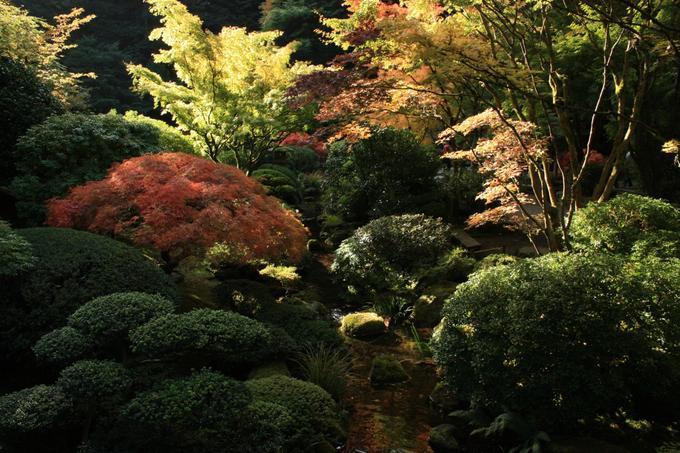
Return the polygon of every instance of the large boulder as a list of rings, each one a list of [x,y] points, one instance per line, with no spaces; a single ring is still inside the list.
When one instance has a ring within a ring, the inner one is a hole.
[[[397,358],[388,354],[382,354],[374,357],[372,364],[369,378],[372,384],[395,384],[408,381],[410,378]]]
[[[435,453],[447,453],[459,451],[459,443],[455,437],[456,429],[453,425],[447,424],[443,424],[434,427],[431,429],[428,441],[431,447]]]

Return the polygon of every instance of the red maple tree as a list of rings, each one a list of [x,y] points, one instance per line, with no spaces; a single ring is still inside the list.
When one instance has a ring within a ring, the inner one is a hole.
[[[72,189],[68,196],[48,201],[48,224],[55,227],[74,228],[126,239],[140,246],[151,247],[166,253],[174,261],[190,255],[201,254],[217,243],[225,244],[244,262],[259,260],[274,262],[299,262],[306,251],[307,230],[294,213],[284,208],[276,198],[268,196],[261,185],[236,168],[184,153],[163,153],[136,157],[113,166],[103,180],[90,182]]]

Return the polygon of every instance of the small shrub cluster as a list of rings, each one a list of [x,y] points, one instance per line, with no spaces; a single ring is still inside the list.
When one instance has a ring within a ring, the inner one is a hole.
[[[38,228],[34,229],[17,230],[18,234],[30,244],[35,262],[30,272],[21,274],[9,280],[0,295],[0,349],[4,358],[26,355],[35,341],[43,335],[65,324],[68,316],[82,305],[97,297],[121,291],[139,291],[152,294],[158,294],[172,301],[178,301],[179,296],[171,279],[153,262],[145,257],[136,249],[120,242],[90,233],[65,229]]]
[[[387,216],[376,220],[356,230],[352,236],[341,243],[331,269],[356,294],[369,294],[384,291],[399,291],[415,288],[421,278],[451,250],[453,240],[450,227],[440,220],[427,217],[423,215],[411,215]]]

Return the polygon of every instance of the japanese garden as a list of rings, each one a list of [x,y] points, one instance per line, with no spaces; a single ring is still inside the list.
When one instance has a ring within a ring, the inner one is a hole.
[[[0,453],[553,453],[680,453],[680,0],[0,0]]]

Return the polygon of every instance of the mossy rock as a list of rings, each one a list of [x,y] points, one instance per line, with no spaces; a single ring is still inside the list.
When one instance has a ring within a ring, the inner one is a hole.
[[[278,361],[265,364],[257,367],[252,370],[248,376],[248,379],[260,379],[265,378],[276,375],[291,376],[289,369],[285,362],[282,361]]]
[[[443,424],[434,427],[431,429],[428,442],[435,453],[450,453],[460,451],[459,444],[455,437],[456,429],[453,425],[447,424]]]
[[[342,318],[340,330],[347,336],[355,338],[369,338],[378,336],[384,333],[386,328],[383,318],[372,312],[360,312],[356,313],[350,313]]]
[[[445,282],[424,289],[414,305],[413,317],[416,327],[434,327],[442,320],[442,312],[444,301],[452,295],[458,285],[452,282]]]
[[[374,357],[371,368],[369,378],[372,384],[395,384],[408,381],[410,378],[397,358],[388,354],[382,354]]]

